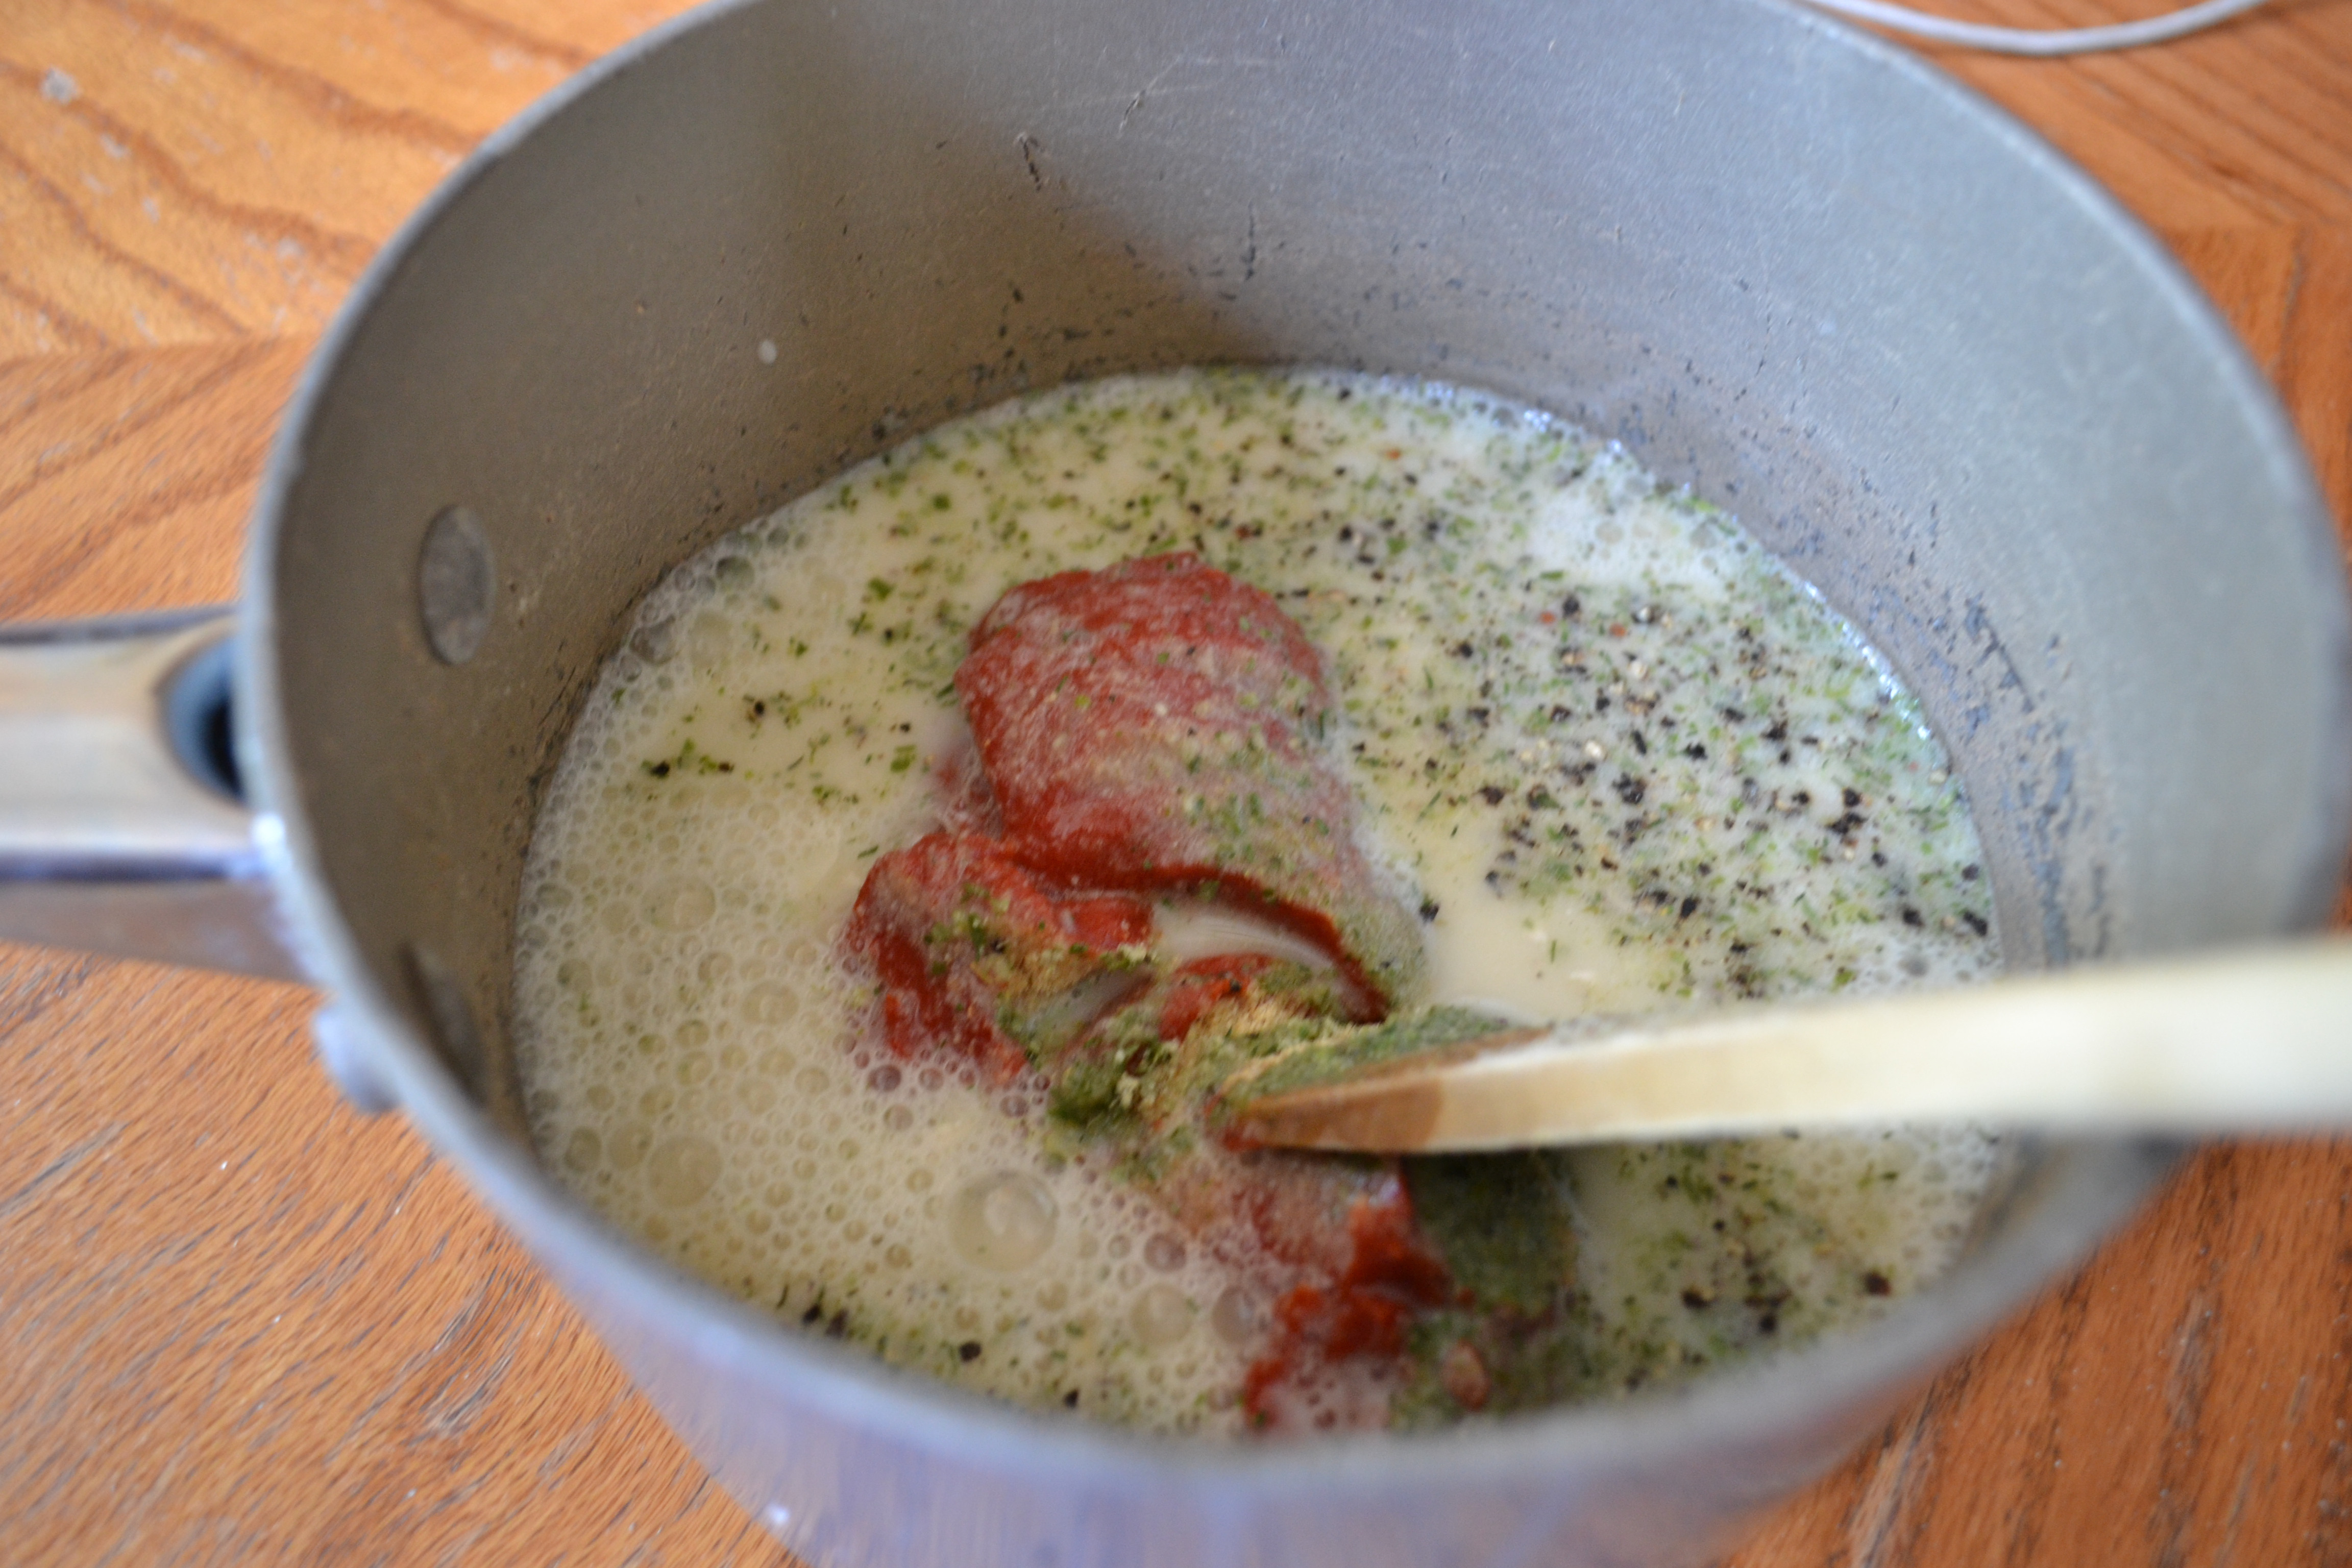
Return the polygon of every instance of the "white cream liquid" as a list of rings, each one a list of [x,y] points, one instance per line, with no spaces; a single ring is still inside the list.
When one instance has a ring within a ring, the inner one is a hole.
[[[939,428],[718,544],[660,584],[595,685],[541,808],[519,914],[514,1020],[533,1134],[557,1173],[620,1226],[687,1268],[800,1322],[977,1390],[1168,1431],[1234,1429],[1234,1391],[1262,1341],[1273,1272],[1231,1240],[1181,1235],[1094,1158],[1047,1158],[1034,1095],[889,1058],[865,1032],[865,995],[834,966],[833,946],[872,859],[935,824],[935,766],[966,742],[950,683],[969,626],[1006,587],[1049,573],[1184,548],[1276,595],[1324,654],[1368,837],[1428,918],[1431,999],[1485,1003],[1533,1017],[1701,1005],[1732,996],[1967,981],[1996,963],[1973,830],[1937,748],[1867,649],[1724,519],[1570,428],[1445,390],[1325,374],[1183,373],[1064,389]],[[1905,1132],[1588,1152],[1569,1165],[1601,1393],[1661,1382],[1864,1320],[1945,1268],[1992,1172],[1995,1142],[1974,1131]]]

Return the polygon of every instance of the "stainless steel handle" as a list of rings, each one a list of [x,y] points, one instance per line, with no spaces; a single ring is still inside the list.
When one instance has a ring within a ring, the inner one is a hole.
[[[163,615],[0,627],[0,937],[299,981],[306,976],[282,935],[257,836],[259,820],[242,800],[228,738],[228,610],[219,607]]]

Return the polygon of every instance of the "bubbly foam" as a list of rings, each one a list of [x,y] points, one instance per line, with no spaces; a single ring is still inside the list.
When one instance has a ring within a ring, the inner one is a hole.
[[[534,1138],[561,1178],[666,1258],[793,1321],[980,1391],[1171,1431],[1228,1431],[1278,1273],[1236,1225],[1180,1230],[1088,1152],[1054,1137],[1033,1086],[991,1087],[951,1067],[890,1058],[832,948],[873,857],[927,830],[967,742],[949,684],[968,627],[1006,586],[1048,573],[1185,547],[1274,592],[1325,652],[1369,836],[1429,921],[1436,993],[1548,1016],[1702,1003],[1718,996],[1972,978],[1993,963],[1971,889],[1976,844],[1939,753],[1865,649],[1724,520],[1571,429],[1448,391],[1344,376],[1183,373],[1055,392],[937,429],[705,551],[655,588],[591,694],[542,805],[518,916],[514,1019]],[[1996,1145],[1979,1133],[1908,1132],[1588,1152],[1567,1163],[1596,1329],[1657,1377],[1864,1319],[1945,1267],[1987,1181]],[[1704,667],[1766,644],[1786,651],[1785,742],[1730,721]],[[1868,833],[1830,818],[1865,783]],[[1689,1303],[1774,1297],[1733,1321]],[[1315,1395],[1335,1409],[1384,1390],[1336,1385]],[[1590,824],[1562,837],[1556,812]]]

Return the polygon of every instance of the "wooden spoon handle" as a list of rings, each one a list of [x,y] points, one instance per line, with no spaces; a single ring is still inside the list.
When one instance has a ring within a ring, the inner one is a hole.
[[[2336,940],[2141,965],[2078,969],[1960,990],[1700,1014],[1658,1020],[1581,1043],[1549,1037],[1512,1048],[1423,1063],[1408,1060],[1363,1077],[1265,1097],[1235,1110],[1246,1135],[1284,1146],[1394,1152],[1489,1150],[1532,1145],[1673,1139],[1907,1121],[1964,1121],[2074,1131],[2213,1131],[2352,1125],[2352,943]]]

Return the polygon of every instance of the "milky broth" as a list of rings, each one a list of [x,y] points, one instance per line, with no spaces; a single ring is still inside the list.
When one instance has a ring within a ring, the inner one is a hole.
[[[1360,796],[1367,837],[1429,941],[1429,996],[1536,1017],[1977,979],[1998,963],[1976,841],[1959,788],[1911,700],[1847,626],[1709,506],[1660,485],[1621,451],[1537,415],[1444,388],[1332,374],[1213,371],[1127,378],[1054,391],[935,429],[710,548],[656,587],[596,682],[547,794],[525,871],[516,952],[515,1031],[533,1136],[559,1177],[660,1255],[800,1324],[982,1392],[1168,1431],[1228,1431],[1279,1272],[1237,1235],[1182,1235],[1093,1153],[1048,1138],[1034,1086],[987,1087],[947,1063],[895,1061],[873,1031],[869,989],[835,965],[835,944],[869,865],[937,824],[939,776],[969,743],[950,682],[970,626],[1007,587],[1051,573],[1183,549],[1275,595],[1321,651],[1342,723],[1330,742]],[[1577,1218],[1579,1391],[1597,1397],[1666,1382],[1868,1319],[1945,1268],[1991,1173],[1998,1144],[1979,1131],[1888,1132],[1590,1151],[1551,1164]]]

